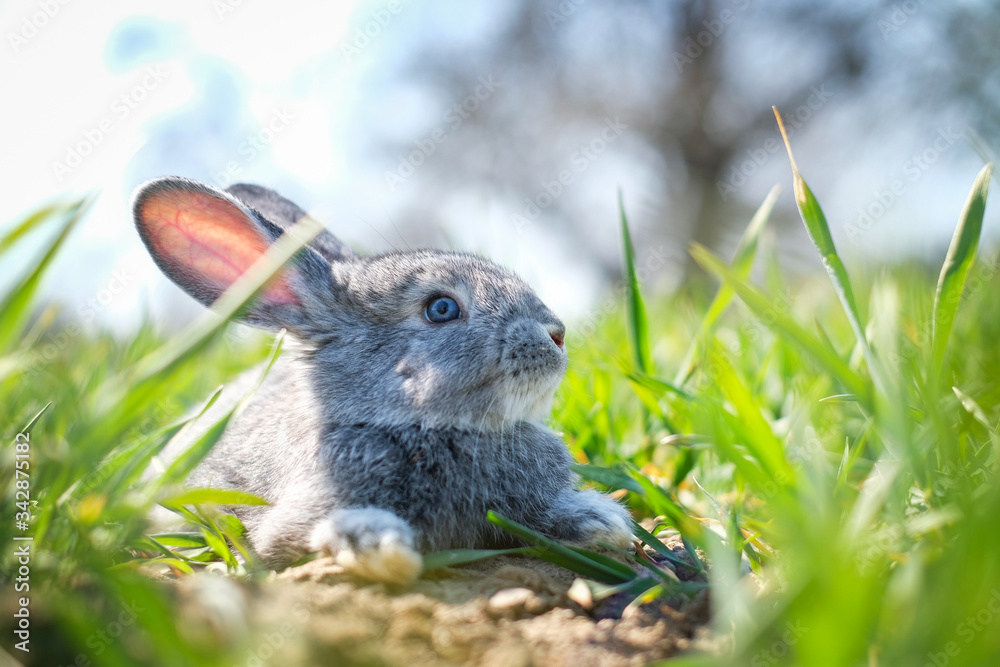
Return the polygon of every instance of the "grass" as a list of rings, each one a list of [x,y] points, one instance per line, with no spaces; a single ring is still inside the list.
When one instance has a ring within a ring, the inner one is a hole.
[[[677,530],[709,578],[717,652],[684,656],[675,665],[993,665],[1000,653],[1000,485],[997,481],[1000,407],[1000,294],[996,290],[998,258],[976,258],[991,166],[976,177],[940,272],[913,265],[876,267],[850,275],[837,252],[820,206],[792,159],[794,197],[827,277],[804,281],[784,275],[763,232],[778,191],[772,192],[748,226],[732,263],[696,246],[692,256],[720,283],[711,292],[693,285],[674,295],[641,294],[624,203],[621,208],[625,297],[619,307],[567,337],[572,361],[553,416],[590,484],[624,494],[637,519],[655,518],[655,530]],[[169,341],[146,325],[130,341],[83,331],[54,307],[37,304],[37,285],[88,206],[54,204],[8,229],[0,240],[0,257],[17,250],[28,236],[49,234],[52,239],[30,271],[0,298],[0,405],[4,406],[3,470],[21,468],[27,477],[4,474],[2,541],[30,535],[31,665],[71,664],[80,654],[103,665],[235,664],[247,648],[187,631],[174,590],[139,573],[136,566],[154,559],[182,576],[214,560],[235,573],[259,579],[264,574],[252,559],[238,564],[227,545],[242,546],[240,523],[213,510],[215,502],[259,502],[255,498],[179,488],[183,474],[215,441],[225,418],[158,484],[140,477],[149,461],[184,425],[181,416],[242,370],[277,353],[280,347],[262,336],[236,342],[219,320],[207,320]],[[656,570],[638,577],[602,555],[560,546],[498,515],[490,519],[527,541],[529,552],[567,567],[594,581],[591,590],[645,596],[696,592]],[[150,536],[144,516],[155,503],[167,505],[190,520],[187,533]],[[10,546],[2,553],[4,628],[16,620],[18,563]],[[105,631],[130,608],[143,631],[109,639]],[[489,554],[459,551],[428,555],[428,567],[472,560]],[[269,272],[263,266],[227,306],[234,312]],[[15,485],[30,479],[30,501],[19,506]],[[13,523],[18,511],[31,514],[28,531]],[[24,660],[15,648],[6,628],[4,649]],[[655,547],[653,536],[637,526],[638,534]],[[752,266],[764,279],[750,280]]]

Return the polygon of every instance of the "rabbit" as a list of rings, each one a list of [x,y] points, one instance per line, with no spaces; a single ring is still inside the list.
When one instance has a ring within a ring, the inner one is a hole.
[[[360,257],[325,229],[293,257],[241,313],[242,322],[273,331],[287,330],[286,346],[259,389],[188,480],[188,484],[242,490],[266,498],[270,505],[228,508],[246,525],[249,546],[267,567],[278,570],[312,552],[331,556],[349,572],[370,580],[406,584],[421,573],[421,553],[454,548],[503,548],[522,544],[486,519],[490,509],[556,540],[585,547],[603,543],[628,548],[632,542],[631,518],[627,508],[596,490],[580,490],[565,442],[544,424],[568,362],[564,325],[518,276],[475,254],[424,249]],[[225,191],[181,177],[161,177],[138,187],[132,205],[137,232],[158,267],[189,295],[208,307],[305,212],[275,192],[257,185],[237,184]],[[201,419],[209,424],[237,401],[259,375],[259,371],[240,377]]]

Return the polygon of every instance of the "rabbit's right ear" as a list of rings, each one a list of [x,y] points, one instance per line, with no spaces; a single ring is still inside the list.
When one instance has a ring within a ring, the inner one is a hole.
[[[231,195],[199,182],[176,177],[166,177],[147,182],[137,190],[133,202],[133,216],[139,235],[159,268],[186,292],[207,306],[213,303],[269,249],[270,245],[283,233],[280,228],[259,216]],[[314,318],[330,304],[334,289],[330,264],[313,250],[303,247],[271,280],[258,294],[241,316],[248,323],[274,329],[286,327],[295,332],[307,334],[314,328]]]

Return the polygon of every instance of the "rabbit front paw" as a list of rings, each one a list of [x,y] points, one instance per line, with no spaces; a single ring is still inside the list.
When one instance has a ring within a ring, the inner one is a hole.
[[[338,564],[354,575],[369,580],[401,585],[409,584],[418,576],[422,568],[422,558],[415,548],[414,532],[410,525],[391,512],[376,508],[335,510],[314,528],[309,542],[310,550],[332,556]]]
[[[633,541],[632,520],[627,509],[613,499],[596,491],[568,491],[558,494],[554,508],[555,524],[553,531],[559,539],[582,546],[598,546],[601,542],[620,548],[627,548]]]

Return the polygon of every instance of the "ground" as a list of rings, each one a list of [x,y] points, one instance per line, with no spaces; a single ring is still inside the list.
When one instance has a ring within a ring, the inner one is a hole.
[[[534,665],[581,667],[592,665],[641,665],[685,651],[705,636],[709,612],[705,590],[693,597],[662,598],[645,604],[626,606],[626,600],[613,596],[593,605],[574,588],[574,574],[557,566],[523,556],[501,556],[479,562],[427,572],[411,586],[402,589],[350,579],[331,559],[322,559],[289,569],[257,584],[244,584],[227,577],[202,574],[186,577],[177,583],[182,600],[182,616],[189,633],[204,633],[204,641],[249,642],[243,665],[500,665],[512,667]]]

